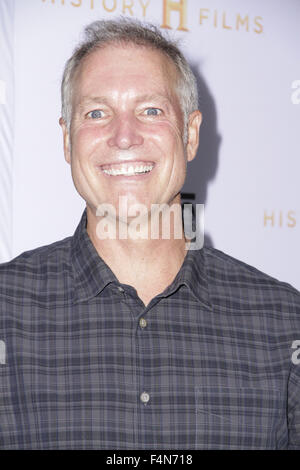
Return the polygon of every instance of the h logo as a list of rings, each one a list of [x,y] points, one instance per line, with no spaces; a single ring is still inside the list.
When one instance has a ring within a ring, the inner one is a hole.
[[[179,20],[179,25],[177,30],[188,31],[187,24],[187,0],[163,0],[163,23],[160,27],[167,29],[171,29],[171,11],[178,11],[180,17]]]
[[[0,340],[0,364],[6,364],[6,346],[4,341],[2,340]]]

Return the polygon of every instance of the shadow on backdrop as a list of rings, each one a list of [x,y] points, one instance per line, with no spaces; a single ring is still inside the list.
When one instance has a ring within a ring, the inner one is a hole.
[[[217,127],[217,118],[215,102],[205,81],[199,71],[197,66],[191,66],[197,80],[199,96],[199,108],[202,113],[203,117],[202,123],[200,129],[200,135],[199,148],[195,159],[187,164],[187,175],[186,180],[181,192],[182,196],[182,202],[189,202],[205,204],[206,208],[208,188],[209,183],[215,178],[217,170],[219,157],[219,150],[221,142],[221,137],[218,132]],[[205,238],[204,242],[205,246],[213,246],[213,241],[210,235],[205,228]]]

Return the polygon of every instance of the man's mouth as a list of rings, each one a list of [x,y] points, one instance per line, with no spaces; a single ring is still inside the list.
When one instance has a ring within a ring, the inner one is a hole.
[[[155,162],[148,162],[139,161],[135,162],[132,162],[116,164],[108,164],[100,166],[100,168],[106,175],[111,176],[134,176],[146,174],[151,172],[155,165]]]

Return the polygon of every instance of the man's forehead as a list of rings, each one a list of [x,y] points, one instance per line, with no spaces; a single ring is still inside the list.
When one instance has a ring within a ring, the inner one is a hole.
[[[150,76],[152,68],[155,75],[160,74],[174,77],[178,74],[178,70],[174,62],[162,51],[154,47],[141,45],[129,42],[131,43],[121,44],[109,43],[97,48],[86,55],[81,61],[75,75],[84,76],[89,72],[94,72],[96,75],[98,70],[103,73],[108,72],[108,73],[119,69],[121,74],[131,70],[141,74],[146,67]],[[114,56],[118,55],[118,61]]]
[[[167,105],[174,105],[174,100],[178,100],[178,72],[174,63],[160,50],[131,43],[123,45],[110,44],[95,50],[83,59],[73,79],[73,85],[77,88],[73,96],[75,103],[81,107],[91,104],[111,104],[113,95],[120,97],[132,98],[132,101],[137,102],[149,101],[163,103]],[[141,57],[137,57],[133,48],[137,48],[137,54],[141,53]],[[139,59],[145,57],[145,62],[140,63]],[[114,51],[117,55],[120,53],[119,57],[114,56]]]
[[[103,83],[97,79],[97,75],[94,77],[89,77],[89,80],[76,80],[76,91],[74,95],[75,100],[79,105],[84,106],[91,104],[109,104],[120,99],[133,102],[137,104],[143,102],[160,103],[166,105],[170,105],[174,104],[174,99],[178,99],[178,90],[175,81],[171,78],[164,80],[157,80],[156,76],[154,80],[143,80],[142,75],[139,80],[135,77],[127,79],[121,80],[117,77],[111,80],[107,80]]]

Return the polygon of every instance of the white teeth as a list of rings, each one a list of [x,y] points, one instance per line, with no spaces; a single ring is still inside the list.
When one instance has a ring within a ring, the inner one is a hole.
[[[131,176],[136,174],[140,174],[144,173],[149,172],[153,169],[154,165],[148,165],[142,166],[142,165],[134,167],[132,165],[128,167],[123,167],[120,169],[104,169],[103,172],[111,176],[115,176],[122,175]]]

